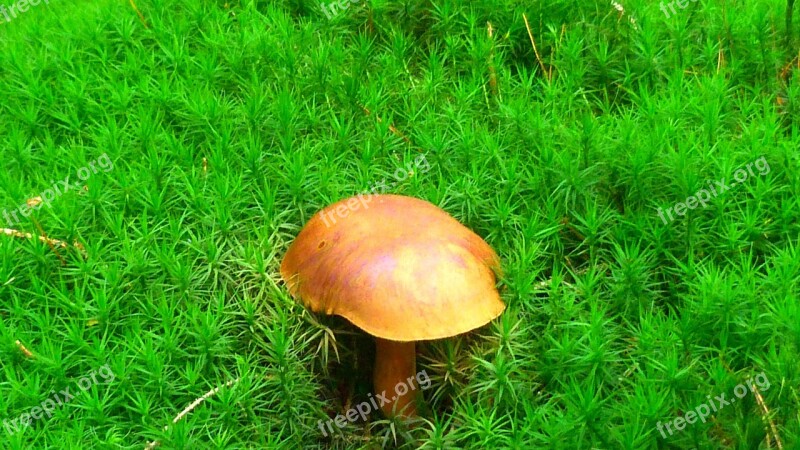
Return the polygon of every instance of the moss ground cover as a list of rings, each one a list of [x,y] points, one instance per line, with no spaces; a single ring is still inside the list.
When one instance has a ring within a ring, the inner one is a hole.
[[[156,440],[164,448],[481,448],[724,449],[795,448],[800,441],[800,249],[800,159],[797,24],[787,23],[784,0],[681,2],[668,16],[652,1],[597,2],[361,1],[331,11],[330,2],[141,0],[130,2],[51,0],[0,25],[0,211],[17,211],[18,222],[0,216],[0,300],[0,442],[3,448],[141,448]],[[431,378],[417,427],[387,419],[376,411],[325,434],[318,427],[371,397],[374,341],[344,320],[313,316],[289,296],[277,273],[283,253],[304,223],[321,207],[374,188],[433,201],[480,235],[499,253],[505,273],[499,286],[507,311],[478,332],[418,345],[418,368]],[[171,420],[189,404],[212,389],[220,388],[175,424]],[[44,201],[44,193],[69,176],[72,188]],[[106,154],[114,169],[80,174]],[[720,179],[729,187],[701,202]]]

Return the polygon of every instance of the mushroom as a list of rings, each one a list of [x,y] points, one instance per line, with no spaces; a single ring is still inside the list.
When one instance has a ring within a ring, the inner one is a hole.
[[[506,309],[495,287],[495,272],[500,272],[500,261],[493,249],[477,235],[435,205],[419,199],[400,195],[360,195],[330,205],[313,216],[301,231],[286,253],[280,271],[290,293],[315,312],[341,316],[376,338],[374,385],[376,394],[388,391],[387,398],[400,383],[410,382],[415,375],[415,341],[452,337],[484,325],[500,315]],[[393,396],[380,406],[386,416],[416,416],[416,406],[412,395]]]

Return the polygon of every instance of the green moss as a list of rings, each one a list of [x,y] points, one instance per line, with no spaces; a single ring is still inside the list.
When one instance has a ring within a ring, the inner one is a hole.
[[[0,429],[8,448],[141,448],[154,439],[168,448],[518,448],[755,448],[766,443],[762,410],[752,390],[708,419],[662,435],[658,428],[723,393],[731,400],[737,385],[763,373],[770,386],[759,390],[785,448],[798,444],[800,305],[798,125],[800,96],[783,27],[785,2],[693,2],[667,17],[655,2],[625,1],[623,17],[612,5],[566,2],[360,1],[328,19],[316,1],[234,2],[137,1],[147,28],[127,2],[70,2],[50,0],[0,26],[0,209],[14,211],[68,177],[78,185],[13,223],[13,228],[85,245],[86,254],[0,234],[0,418],[10,422],[108,363],[115,380],[93,386],[17,434]],[[312,316],[288,296],[277,274],[281,256],[300,228],[317,209],[386,181],[388,191],[432,200],[486,239],[501,254],[505,275],[500,288],[508,311],[491,325],[471,334],[419,345],[418,366],[432,378],[418,427],[387,421],[375,413],[324,437],[318,425],[369,397],[373,342],[343,320]],[[750,163],[748,178],[693,209],[675,207],[719,179],[730,183]],[[166,431],[164,427],[195,398],[238,377]],[[393,175],[423,154],[430,168],[396,181]],[[114,166],[79,180],[80,170],[106,154]],[[29,359],[16,347],[17,339],[36,355]],[[752,164],[762,158],[769,173]]]

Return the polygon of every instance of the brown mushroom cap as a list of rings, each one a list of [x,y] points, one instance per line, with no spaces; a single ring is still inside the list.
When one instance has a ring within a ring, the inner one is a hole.
[[[340,201],[315,214],[302,230],[287,252],[281,266],[281,274],[292,295],[300,297],[313,311],[342,316],[371,335],[385,339],[402,342],[450,337],[480,327],[500,315],[505,308],[495,287],[495,271],[499,272],[499,258],[492,248],[477,235],[435,205],[419,199],[396,195],[363,195]]]

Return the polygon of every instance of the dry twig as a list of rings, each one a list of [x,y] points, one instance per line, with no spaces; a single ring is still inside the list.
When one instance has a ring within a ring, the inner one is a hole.
[[[138,8],[134,0],[129,0],[131,5],[137,14],[140,20],[141,21],[145,28],[149,28],[145,19],[143,15]]]
[[[621,19],[626,16],[624,8],[621,4],[613,0],[611,0],[611,4],[619,13],[619,15],[620,19]],[[628,15],[628,19],[634,29],[634,30],[638,30],[638,26],[635,19],[632,16]]]
[[[38,236],[34,236],[33,234],[12,229],[4,228],[0,228],[0,233],[14,237],[26,239],[35,239],[35,238],[52,246],[58,246],[64,248],[70,247],[67,243],[56,239],[52,239],[42,235]],[[86,255],[84,246],[76,241],[71,245],[81,251],[84,256]]]
[[[208,398],[216,394],[224,387],[229,387],[239,381],[239,377],[230,381],[209,391],[202,396],[196,399],[182,411],[172,420],[172,424],[176,424],[178,422],[186,415],[190,412],[197,406]],[[151,450],[155,448],[159,445],[159,441],[151,441],[145,448],[145,450]],[[166,425],[163,430],[168,430],[169,425]]]
[[[488,68],[489,72],[489,84],[493,95],[500,97],[499,96],[496,72],[494,62],[494,41],[493,37],[494,31],[491,22],[487,22],[487,32],[489,37],[492,42],[491,43],[492,46],[490,51]]]
[[[538,62],[546,78],[550,81],[550,72],[546,70],[542,61],[534,40],[529,24],[526,14],[523,13],[523,17],[529,37],[535,53]]]
[[[762,413],[762,420],[768,424],[776,443],[778,449],[781,450],[783,449],[783,445],[774,423],[769,416],[770,412],[758,388],[755,384],[751,385],[754,395],[758,404],[761,409]],[[769,444],[770,433],[767,431],[766,436]]]
[[[17,347],[27,358],[34,359],[35,357],[21,342],[20,340],[16,340],[15,343]]]
[[[403,139],[406,143],[411,144],[411,141],[392,124],[390,124],[389,129],[392,133]],[[370,110],[364,106],[360,106],[367,116],[371,115]],[[377,121],[381,123],[383,122],[380,116],[376,116]]]
[[[41,236],[45,237],[46,241],[45,241],[61,262],[62,266],[66,266],[66,261],[60,254],[53,244],[51,240],[47,239],[47,236],[45,232],[38,221],[31,216],[31,218],[39,231]]]

